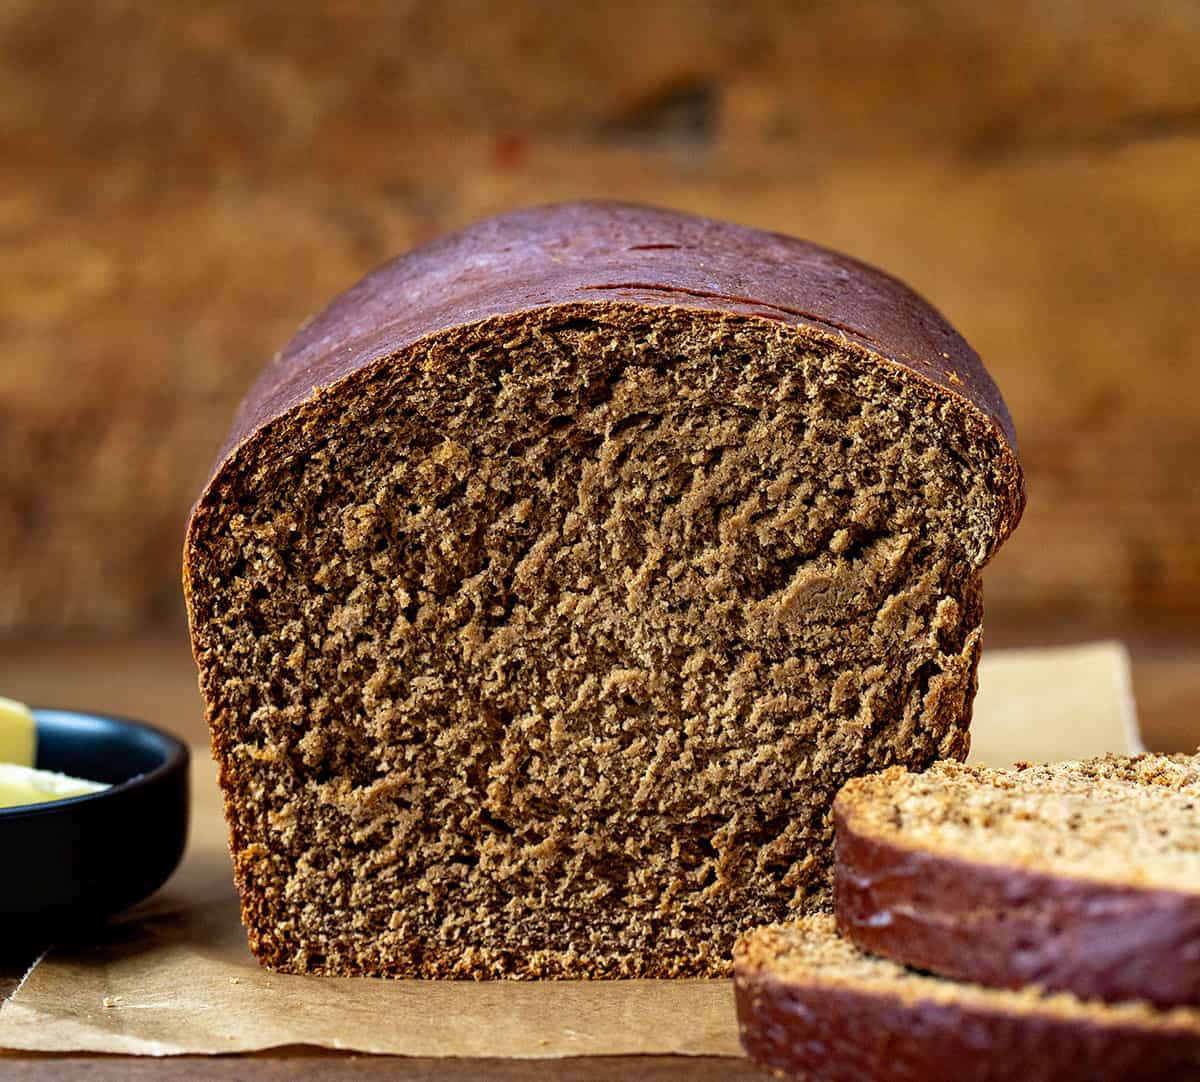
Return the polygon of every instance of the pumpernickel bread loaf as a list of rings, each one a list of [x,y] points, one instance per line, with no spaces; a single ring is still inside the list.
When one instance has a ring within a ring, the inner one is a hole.
[[[850,780],[836,799],[835,904],[839,930],[863,949],[936,973],[1001,987],[1035,984],[1111,1001],[1143,999],[1164,1007],[1200,1003],[1200,755],[1142,755],[1008,769],[940,763],[921,775],[896,766],[877,775]]]
[[[813,1082],[1162,1082],[1193,1082],[1200,1077],[1200,1010],[1181,1007],[1165,1012],[1140,1001],[1117,1004],[1086,1002],[1065,993],[1051,994],[1038,989],[1002,990],[942,979],[866,954],[836,934],[833,916],[809,916],[789,926],[758,929],[738,944],[735,961],[735,994],[741,1039],[750,1058],[781,1076]]]
[[[966,753],[981,622],[980,570],[1018,521],[1024,498],[1009,414],[976,355],[936,312],[896,280],[846,257],[782,236],[640,206],[579,203],[503,215],[436,242],[373,273],[305,327],[251,390],[189,524],[183,569],[189,616],[250,946],[266,966],[293,971],[443,977],[724,975],[738,930],[787,916],[829,881],[832,797],[849,777],[897,762],[915,767]]]

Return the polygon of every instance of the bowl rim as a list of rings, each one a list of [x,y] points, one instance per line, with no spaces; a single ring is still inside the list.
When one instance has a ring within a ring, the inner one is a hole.
[[[53,814],[64,808],[88,804],[148,786],[182,769],[186,770],[190,760],[190,751],[187,744],[169,732],[149,723],[117,715],[100,712],[29,704],[28,707],[37,725],[44,714],[63,715],[101,721],[148,735],[159,744],[163,752],[163,761],[153,768],[97,791],[30,804],[15,805],[7,808],[0,808],[0,821]]]

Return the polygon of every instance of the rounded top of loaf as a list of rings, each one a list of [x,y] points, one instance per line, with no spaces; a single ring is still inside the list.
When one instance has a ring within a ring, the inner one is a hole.
[[[342,294],[305,325],[262,375],[241,409],[226,450],[274,416],[385,354],[393,353],[434,332],[506,314],[568,303],[621,301],[715,311],[815,328],[904,366],[972,404],[995,424],[1013,449],[1017,441],[1008,409],[977,354],[932,306],[898,280],[862,262],[796,238],[673,211],[626,203],[585,201],[539,207],[502,214],[447,235],[388,262]]]
[[[997,544],[1016,526],[1025,502],[1013,423],[999,391],[976,352],[930,304],[897,279],[865,263],[796,238],[670,210],[619,202],[582,200],[503,213],[444,236],[395,259],[371,273],[310,319],[265,369],[240,406],[205,491],[238,448],[283,415],[353,375],[433,335],[498,317],[568,306],[636,304],[786,325],[894,366],[960,407],[996,434],[1005,453],[995,472],[1009,511],[998,525]]]

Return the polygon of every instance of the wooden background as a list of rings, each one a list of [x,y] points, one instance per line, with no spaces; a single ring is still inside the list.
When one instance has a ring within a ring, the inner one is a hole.
[[[1030,493],[1026,520],[987,575],[992,642],[1115,634],[1160,645],[1194,641],[1200,625],[1200,4],[1186,0],[1066,0],[1004,4],[675,0],[599,3],[148,3],[0,0],[0,632],[12,636],[177,633],[183,619],[178,570],[183,523],[240,393],[307,315],[374,265],[437,232],[512,206],[584,195],[658,202],[805,236],[883,265],[929,296],[980,350],[1006,395],[1019,428]]]
[[[124,709],[200,735],[194,680],[183,635],[178,563],[184,520],[242,390],[307,315],[378,262],[443,230],[518,204],[600,195],[656,202],[806,236],[885,266],[929,296],[981,351],[1006,394],[1020,431],[1031,496],[1025,522],[988,573],[989,643],[1053,641],[1109,633],[1132,643],[1141,716],[1153,746],[1184,749],[1200,741],[1200,234],[1200,4],[1192,0],[1049,0],[1039,3],[729,0],[323,3],[0,0],[0,637],[0,688],[63,704]],[[285,1055],[238,1062],[246,1078],[476,1077],[480,1065]],[[0,1057],[0,1062],[37,1078],[226,1077],[227,1063]],[[618,1060],[540,1064],[536,1077],[750,1077],[743,1063]],[[490,1076],[532,1077],[531,1064],[490,1063]],[[0,993],[12,988],[20,966],[0,970]]]

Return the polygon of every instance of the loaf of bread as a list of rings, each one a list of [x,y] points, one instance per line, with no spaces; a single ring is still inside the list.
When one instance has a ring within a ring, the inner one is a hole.
[[[184,578],[193,644],[224,797],[249,944],[264,964],[281,970],[439,977],[725,975],[737,931],[787,916],[829,882],[833,797],[847,778],[898,763],[918,768],[966,753],[981,622],[980,570],[1020,518],[1024,496],[1009,415],[977,356],[937,313],[900,283],[858,262],[786,237],[644,207],[582,203],[503,215],[393,261],[330,304],[267,369],[245,402],[187,529]]]
[[[735,993],[741,1039],[751,1059],[781,1076],[813,1082],[1104,1082],[1194,1082],[1200,1078],[1200,1011],[1188,1007],[1164,1011],[1143,1002],[1112,1004],[1083,1001],[1066,993],[993,989],[914,972],[894,962],[870,956],[836,934],[833,916],[809,916],[792,925],[759,929],[738,944],[735,961]]]
[[[944,762],[919,775],[898,767],[849,782],[836,800],[835,904],[839,930],[861,948],[934,973],[1005,988],[1033,984],[1109,1001],[1144,999],[1163,1007],[1200,1004],[1200,756],[1142,755],[1001,770]]]

